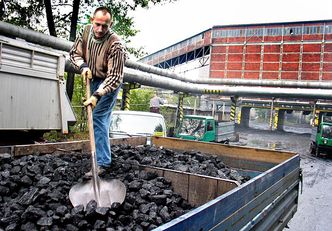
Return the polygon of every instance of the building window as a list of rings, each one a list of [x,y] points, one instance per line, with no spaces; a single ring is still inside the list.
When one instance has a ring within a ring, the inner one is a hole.
[[[284,35],[302,35],[302,27],[285,27],[284,30]]]
[[[282,34],[282,28],[278,27],[273,27],[275,28],[266,28],[265,31],[265,35],[268,36],[281,36]]]

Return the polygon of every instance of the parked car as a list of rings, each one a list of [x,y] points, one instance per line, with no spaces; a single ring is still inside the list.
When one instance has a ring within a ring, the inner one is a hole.
[[[110,132],[110,137],[113,138],[127,137],[138,136],[159,136],[166,137],[166,130],[165,119],[161,114],[148,112],[136,111],[113,111],[111,119]]]

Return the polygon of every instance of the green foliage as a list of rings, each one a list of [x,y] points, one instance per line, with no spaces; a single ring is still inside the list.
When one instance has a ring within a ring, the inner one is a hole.
[[[154,90],[150,89],[136,89],[130,91],[130,110],[137,111],[149,111],[150,100],[153,96],[154,94]]]
[[[107,6],[111,10],[113,17],[113,23],[112,30],[122,37],[122,38],[126,44],[130,43],[130,38],[135,36],[140,30],[135,29],[133,18],[129,16],[129,12],[135,10],[139,7],[147,9],[152,4],[154,5],[169,2],[173,2],[177,0],[139,0],[129,1],[113,0],[99,1],[101,0],[93,2],[86,1],[82,8],[85,9],[90,9],[87,11],[83,11],[80,15],[84,17],[88,17],[86,12],[91,12],[88,14],[92,15],[93,14],[92,10],[100,6]],[[143,51],[143,47],[136,48],[132,47],[127,47],[128,52],[136,57],[141,57],[147,54]]]
[[[170,128],[175,126],[176,114],[176,107],[174,110],[173,108],[161,107],[160,110],[160,114],[164,116],[165,121],[167,130]]]
[[[197,105],[199,101],[197,97],[195,96],[191,96],[187,95],[186,97],[185,95],[183,102],[183,106],[192,107],[194,107],[195,105],[195,100],[196,102],[196,106],[198,106],[199,105]],[[166,98],[168,103],[170,104],[174,104],[177,105],[178,103],[178,98],[179,100],[178,94],[171,94],[173,95],[168,95]]]
[[[264,122],[268,121],[269,117],[268,113],[268,109],[260,108],[256,108],[255,111],[257,118],[255,119],[259,122]]]
[[[0,20],[19,26],[26,27],[24,28],[39,30],[36,26],[41,23],[41,20],[44,14],[43,12],[44,8],[44,2],[41,0],[28,0],[24,3],[20,0],[12,0],[10,1],[1,1],[0,12]]]
[[[75,81],[74,86],[73,96],[71,101],[77,121],[75,125],[70,128],[71,132],[85,131],[87,128],[87,123],[86,119],[87,117],[87,113],[85,108],[83,105],[83,101],[85,100],[86,96],[86,86],[83,80],[80,75],[76,75],[74,81]]]
[[[135,10],[139,7],[147,9],[152,5],[168,3],[176,1],[177,0],[136,0],[132,1],[110,0],[81,0],[77,29],[80,30],[83,25],[90,23],[90,18],[95,8],[103,5],[109,7],[112,12],[114,21],[112,29],[121,36],[125,43],[129,43],[131,37],[135,36],[140,31],[135,28],[133,18],[129,16],[129,12]],[[0,20],[13,24],[45,33],[47,30],[47,21],[45,15],[45,5],[43,0],[27,0],[23,2],[20,0],[0,0]],[[73,8],[73,0],[52,0],[52,12],[57,36],[64,38],[69,38],[70,27]],[[129,47],[128,51],[136,57],[141,57],[146,54],[141,46],[140,48]]]

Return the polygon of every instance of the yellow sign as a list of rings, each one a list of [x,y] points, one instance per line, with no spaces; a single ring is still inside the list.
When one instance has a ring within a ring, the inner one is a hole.
[[[165,135],[165,132],[154,132],[154,134],[152,135],[157,136],[161,136],[161,137]]]

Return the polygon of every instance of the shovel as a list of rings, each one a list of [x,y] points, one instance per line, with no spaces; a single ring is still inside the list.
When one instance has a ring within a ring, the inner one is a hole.
[[[92,179],[88,181],[79,183],[75,185],[70,189],[69,194],[69,198],[73,206],[82,205],[86,208],[86,205],[92,200],[96,201],[98,207],[111,207],[112,203],[118,202],[120,204],[124,201],[126,193],[126,188],[124,184],[119,180],[115,179],[108,180],[104,180],[100,179],[98,175],[94,134],[92,114],[92,106],[88,104],[87,108],[88,116],[88,122],[90,145],[91,152],[92,170]],[[90,81],[87,77],[86,86],[86,94],[88,100],[90,97]]]

